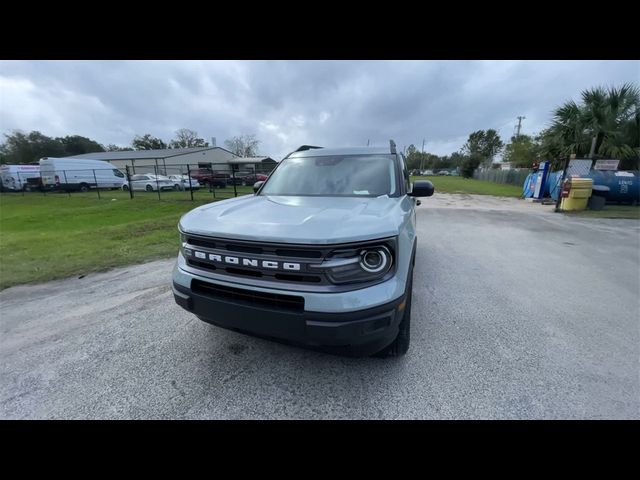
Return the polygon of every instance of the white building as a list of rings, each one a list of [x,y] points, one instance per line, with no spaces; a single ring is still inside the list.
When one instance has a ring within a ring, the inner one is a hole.
[[[124,170],[129,166],[131,173],[152,173],[156,171],[163,174],[187,173],[187,165],[190,169],[201,168],[211,168],[219,171],[246,170],[262,172],[269,171],[275,166],[276,162],[269,157],[240,157],[221,147],[197,147],[189,148],[149,150],[98,152],[65,157],[71,159],[90,159],[108,161],[117,168]]]

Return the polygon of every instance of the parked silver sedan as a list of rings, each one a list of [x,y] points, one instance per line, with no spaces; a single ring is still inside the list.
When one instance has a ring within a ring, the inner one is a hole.
[[[137,174],[132,176],[131,177],[131,188],[135,191],[146,191],[150,192],[159,190],[174,190],[174,182],[167,177],[161,175],[147,174]],[[128,182],[123,185],[123,190],[128,190],[129,188]]]
[[[199,189],[201,186],[197,179],[191,178],[190,180],[188,175],[170,175],[168,178],[174,182],[174,190],[189,190],[190,188],[194,190]]]

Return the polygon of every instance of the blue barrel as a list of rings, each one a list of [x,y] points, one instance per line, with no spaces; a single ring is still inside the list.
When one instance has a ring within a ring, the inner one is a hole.
[[[592,170],[584,178],[593,178],[593,185],[602,185],[608,187],[609,191],[603,195],[608,202],[627,203],[640,203],[640,171],[606,171]],[[545,186],[545,194],[550,195],[552,199],[557,201],[561,189],[559,183],[562,177],[562,171],[549,173],[547,184]]]

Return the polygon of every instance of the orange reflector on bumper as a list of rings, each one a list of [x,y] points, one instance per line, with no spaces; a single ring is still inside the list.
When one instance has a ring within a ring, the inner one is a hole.
[[[406,298],[398,305],[397,310],[399,312],[403,311],[406,305]]]

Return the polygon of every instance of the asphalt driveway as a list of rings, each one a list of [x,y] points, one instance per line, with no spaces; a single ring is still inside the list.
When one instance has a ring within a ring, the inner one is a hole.
[[[0,292],[0,418],[287,418],[314,419],[477,418],[640,418],[640,222],[633,220],[579,219],[551,213],[549,208],[512,199],[438,194],[418,208],[419,238],[414,284],[411,350],[401,359],[345,358],[292,347],[227,331],[201,322],[173,303],[169,280],[174,260],[166,260],[39,285],[14,287]]]

